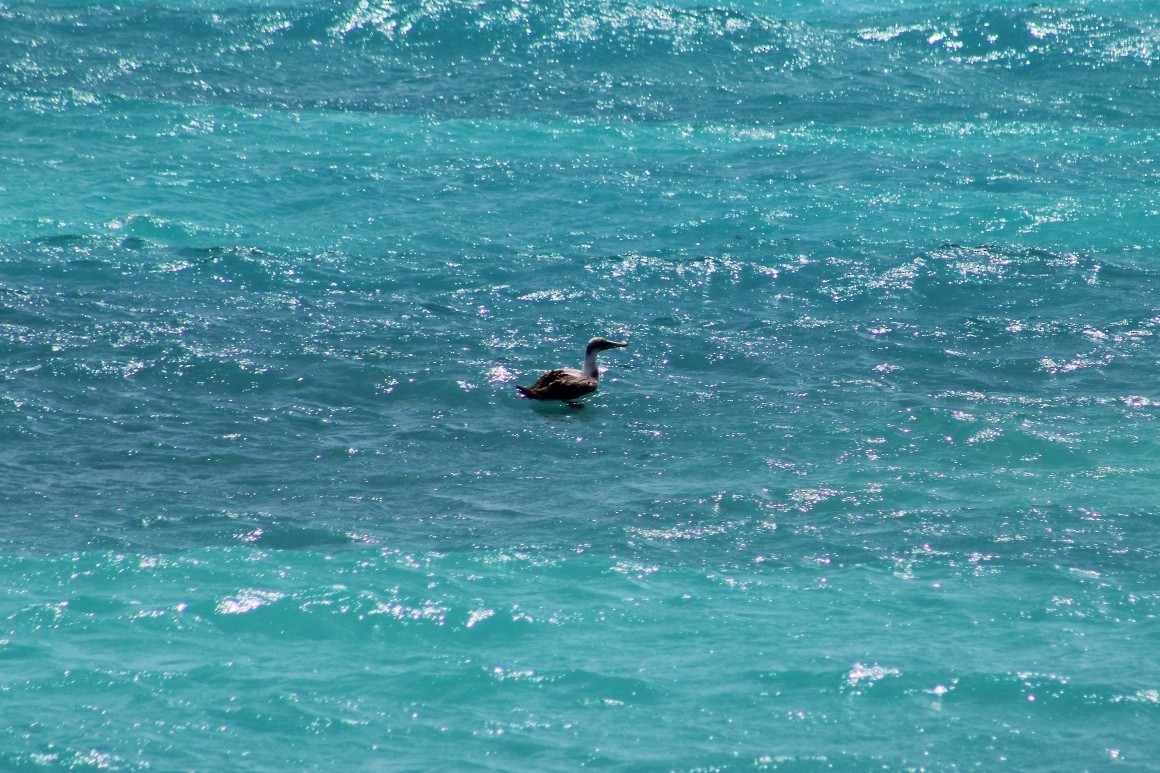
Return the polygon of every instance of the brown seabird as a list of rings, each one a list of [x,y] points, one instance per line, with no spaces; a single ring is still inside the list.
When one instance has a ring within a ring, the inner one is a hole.
[[[597,353],[609,349],[627,347],[627,343],[614,342],[600,337],[594,337],[588,342],[582,369],[562,368],[547,371],[530,387],[516,386],[520,393],[527,398],[541,400],[560,400],[574,407],[583,407],[575,399],[595,391],[598,387],[599,371],[597,367]]]

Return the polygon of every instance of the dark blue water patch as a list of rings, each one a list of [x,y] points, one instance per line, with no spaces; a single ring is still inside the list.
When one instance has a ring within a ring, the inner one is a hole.
[[[987,391],[1004,383],[1055,390],[1065,377],[1070,388],[1092,389],[1114,368],[1126,391],[1146,390],[1141,357],[1153,335],[1155,307],[1148,285],[1149,268],[1121,266],[1104,257],[1053,253],[1035,250],[947,245],[909,260],[848,253],[785,271],[775,284],[795,288],[794,297],[835,300],[832,312],[851,326],[850,356],[883,357],[887,381],[914,376],[926,383],[927,377],[937,379],[954,369],[956,377]],[[820,306],[810,303],[805,310],[820,313]],[[832,345],[844,348],[842,335]]]
[[[119,241],[68,237],[20,247],[11,301],[39,317],[9,322],[3,460],[17,485],[6,488],[7,504],[22,516],[10,542],[36,551],[48,544],[123,549],[150,542],[176,547],[238,539],[235,531],[201,527],[198,514],[261,513],[247,533],[267,533],[278,547],[327,548],[359,533],[388,544],[464,549],[520,544],[624,549],[641,517],[660,521],[649,528],[689,532],[691,540],[649,539],[696,558],[723,546],[732,552],[754,535],[771,555],[781,555],[756,525],[767,510],[776,520],[799,513],[841,526],[852,513],[921,509],[923,497],[982,496],[987,473],[1015,496],[1020,475],[1064,482],[1084,498],[1108,475],[1129,487],[1147,486],[1139,470],[1153,443],[1139,431],[1152,415],[1145,351],[1153,324],[1143,269],[1093,258],[1017,248],[947,246],[901,257],[848,244],[819,245],[820,256],[764,253],[691,259],[683,253],[614,255],[590,262],[528,259],[508,266],[470,260],[449,273],[439,261],[406,260],[400,274],[381,278],[353,259],[231,248],[123,247]],[[562,286],[576,307],[634,343],[619,357],[608,356],[606,388],[581,411],[532,405],[517,398],[511,384],[553,365],[576,363],[591,326],[570,320],[538,325],[534,335],[511,326],[529,304],[550,315],[554,304],[527,290]],[[912,472],[908,483],[867,498],[864,494],[919,458],[938,464],[945,477]],[[124,525],[158,516],[180,525],[167,533],[125,532]],[[728,484],[706,490],[705,452],[728,471]],[[592,487],[585,470],[608,464],[621,471],[606,486]],[[889,556],[893,545],[842,540],[843,550]],[[47,537],[35,531],[38,517],[63,525]],[[920,528],[937,534],[939,521],[919,518]],[[824,480],[805,486],[794,478],[824,473]],[[726,485],[743,498],[714,500]],[[682,312],[657,317],[657,306]]]
[[[980,72],[1003,73],[993,106],[999,114],[1028,115],[1005,100],[1016,92],[1037,93],[1040,98],[1049,95],[1070,114],[1127,123],[1143,119],[1148,110],[1139,99],[1139,80],[1123,76],[1151,60],[1154,32],[1147,23],[1101,16],[1082,10],[1035,6],[1028,9],[987,9],[950,16],[932,16],[916,21],[913,15],[894,15],[875,20],[858,32],[858,37],[871,47],[884,47],[895,62],[936,78],[955,91],[959,76]],[[1098,87],[1100,83],[1118,82],[1110,91]],[[1146,84],[1153,76],[1141,72]]]

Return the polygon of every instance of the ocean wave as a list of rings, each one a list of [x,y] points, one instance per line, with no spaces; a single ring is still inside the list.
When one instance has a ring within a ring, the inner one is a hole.
[[[1119,63],[1149,65],[1160,62],[1160,38],[1152,27],[1101,15],[1087,9],[1066,9],[1037,4],[1029,9],[989,9],[947,18],[933,17],[925,21],[869,26],[858,31],[858,38],[869,45],[890,45],[898,51],[908,51],[923,57],[961,65],[990,65],[1052,70],[1078,67],[1096,70]]]
[[[1146,88],[1158,43],[1150,27],[1078,10],[989,11],[901,23],[874,17],[871,23],[841,15],[831,22],[796,20],[724,7],[686,7],[607,0],[539,5],[507,0],[456,3],[433,0],[335,2],[211,9],[128,6],[119,9],[60,6],[6,10],[7,31],[0,46],[12,51],[15,64],[0,76],[6,97],[42,111],[128,99],[278,109],[330,109],[428,115],[441,118],[537,114],[601,116],[643,121],[703,120],[792,123],[814,120],[860,123],[897,118],[901,107],[937,118],[1036,114],[1057,120],[1147,118],[1155,113]]]
[[[723,66],[738,55],[755,61],[758,69],[797,69],[826,54],[824,39],[810,37],[807,27],[722,7],[686,8],[608,0],[540,5],[504,0],[463,4],[425,0],[403,3],[361,1],[349,17],[331,30],[342,36],[371,32],[380,44],[415,46],[420,53],[467,60],[475,58],[552,63],[565,61],[576,67],[605,64],[625,59],[641,64],[653,58],[670,59],[693,55],[720,58]]]
[[[96,103],[111,96],[206,102],[329,106],[354,109],[444,105],[446,110],[470,103],[470,90],[482,88],[499,100],[515,102],[520,88],[547,102],[571,92],[617,100],[622,87],[643,94],[642,88],[672,89],[678,72],[716,88],[753,73],[801,68],[825,56],[825,42],[802,26],[719,8],[693,10],[618,2],[531,5],[510,0],[472,3],[416,2],[403,3],[328,3],[278,8],[211,10],[127,7],[120,10],[68,7],[5,13],[10,25],[0,44],[23,52],[5,77],[10,90],[38,99],[54,92],[71,103],[82,93]]]

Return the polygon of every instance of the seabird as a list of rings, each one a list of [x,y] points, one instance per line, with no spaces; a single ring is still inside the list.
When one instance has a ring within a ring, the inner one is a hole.
[[[583,407],[575,399],[595,391],[598,387],[599,371],[597,367],[597,353],[609,349],[627,347],[627,343],[614,342],[600,337],[594,337],[588,342],[582,369],[562,368],[547,371],[530,387],[516,386],[520,393],[527,398],[541,400],[560,400],[574,407]]]

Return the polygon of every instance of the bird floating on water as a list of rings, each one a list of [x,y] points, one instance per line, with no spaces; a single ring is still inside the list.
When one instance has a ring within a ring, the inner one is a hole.
[[[595,337],[588,342],[582,369],[562,368],[547,371],[530,387],[516,386],[520,393],[527,398],[541,400],[559,400],[577,408],[583,406],[575,399],[597,390],[599,377],[597,362],[597,353],[609,349],[627,347],[627,343],[610,341],[601,337]]]

